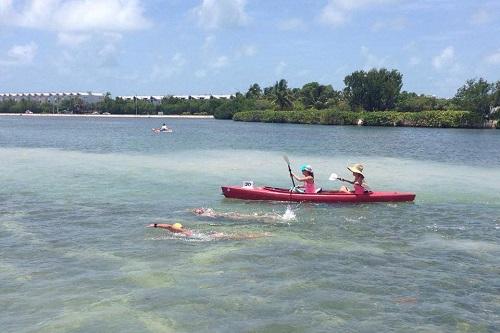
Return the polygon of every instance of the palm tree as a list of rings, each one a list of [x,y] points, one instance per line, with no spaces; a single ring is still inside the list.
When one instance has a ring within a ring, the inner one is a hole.
[[[276,106],[278,110],[291,110],[293,107],[293,103],[291,99],[290,91],[287,86],[287,81],[284,79],[282,79],[274,85],[272,93],[273,98],[273,102]]]
[[[249,88],[246,94],[246,98],[257,98],[261,97],[262,93],[262,90],[260,86],[256,83],[255,83]]]

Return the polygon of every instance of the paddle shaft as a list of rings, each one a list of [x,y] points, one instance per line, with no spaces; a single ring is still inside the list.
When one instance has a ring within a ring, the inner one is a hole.
[[[347,180],[343,178],[338,177],[337,179],[341,181],[346,182],[351,184],[355,184],[353,183],[355,182]]]
[[[294,188],[295,188],[296,185],[295,184],[291,169],[290,165],[291,164],[287,163],[290,177]]]

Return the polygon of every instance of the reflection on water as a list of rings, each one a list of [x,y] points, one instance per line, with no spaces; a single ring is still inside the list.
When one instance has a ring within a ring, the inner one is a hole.
[[[168,136],[154,136],[149,132],[155,120],[105,119],[91,120],[69,119],[65,120],[2,118],[0,124],[0,283],[0,327],[7,332],[112,331],[128,332],[343,331],[500,331],[497,318],[498,306],[500,180],[500,159],[490,148],[500,146],[500,138],[495,131],[479,131],[242,124],[209,120],[171,121],[175,132]],[[281,157],[286,151],[294,169],[305,162],[314,166],[317,184],[325,188],[337,188],[342,184],[327,180],[332,172],[348,178],[347,164],[361,161],[365,166],[367,180],[374,189],[417,192],[416,203],[340,205],[252,202],[224,199],[220,192],[221,184],[240,184],[244,180],[254,180],[256,185],[291,186],[287,168]],[[180,223],[195,232],[193,239],[144,226],[153,223]],[[193,215],[193,207],[210,207],[216,218]]]

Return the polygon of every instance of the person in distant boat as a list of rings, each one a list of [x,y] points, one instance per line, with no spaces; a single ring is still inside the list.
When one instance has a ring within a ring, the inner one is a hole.
[[[353,185],[353,191],[351,191],[348,187],[344,186],[343,185],[340,189],[341,192],[350,193],[352,192],[357,194],[366,192],[368,191],[368,187],[365,181],[365,177],[363,174],[363,165],[361,164],[354,164],[346,168],[353,173],[354,178],[353,182],[351,182]]]
[[[179,233],[184,235],[188,237],[191,237],[193,233],[192,232],[191,230],[185,229],[181,223],[167,224],[155,223],[147,226],[148,227],[159,228],[166,229],[173,233]]]
[[[172,132],[172,129],[168,128],[166,124],[165,123],[159,128],[152,128],[152,131],[156,133],[160,133],[163,132],[168,133]]]
[[[314,175],[312,167],[310,165],[304,164],[306,165],[302,165],[300,169],[302,173],[303,177],[300,177],[292,173],[292,175],[296,180],[305,183],[301,186],[299,186],[299,191],[300,193],[302,189],[305,193],[316,193],[316,190],[314,180]]]

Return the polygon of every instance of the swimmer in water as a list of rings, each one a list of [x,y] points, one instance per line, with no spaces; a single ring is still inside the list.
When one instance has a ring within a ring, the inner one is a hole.
[[[217,215],[213,209],[209,208],[196,208],[191,211],[195,214],[195,215],[207,217],[216,218],[217,216]]]
[[[181,234],[187,237],[191,237],[194,233],[192,231],[184,228],[182,224],[179,223],[169,224],[154,223],[147,226],[148,227],[159,228],[166,229],[173,233],[176,233]]]
[[[220,232],[212,232],[207,235],[209,239],[216,240],[239,240],[252,239],[271,236],[271,234],[266,232],[262,233],[240,233],[228,234]],[[184,228],[181,223],[167,224],[156,223],[146,226],[148,227],[165,229],[173,233],[180,234],[186,237],[191,238],[197,238],[198,235],[194,234],[193,231]]]
[[[220,218],[237,221],[240,220],[251,220],[270,223],[277,222],[286,221],[290,220],[295,219],[295,215],[292,211],[293,216],[290,216],[289,209],[288,209],[283,216],[279,214],[275,213],[270,213],[260,214],[256,213],[252,214],[244,214],[236,212],[232,212],[222,213],[216,212],[211,208],[196,208],[192,210],[193,214],[203,217],[216,218]]]

